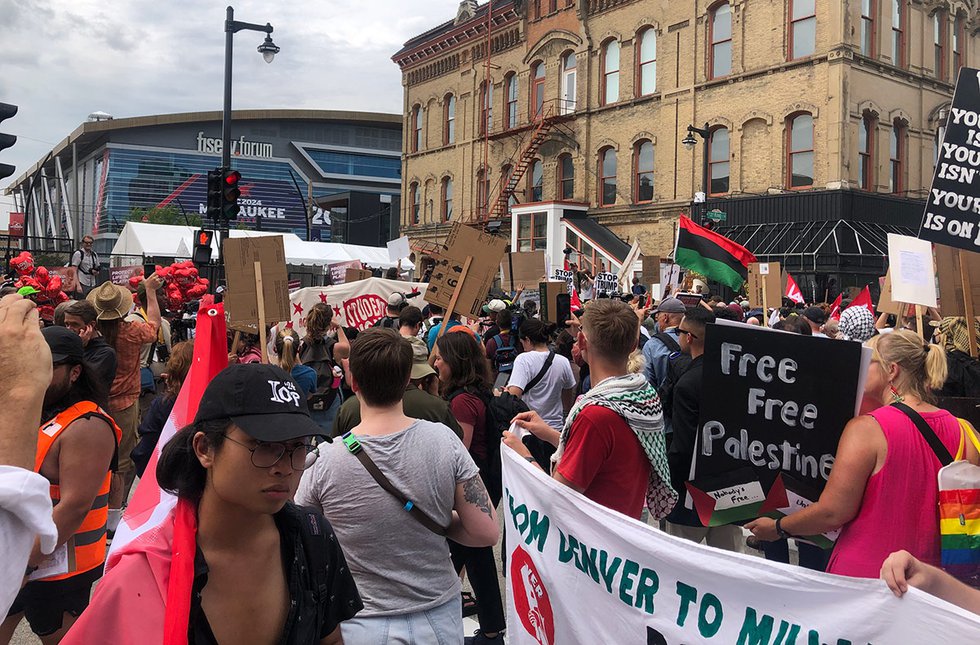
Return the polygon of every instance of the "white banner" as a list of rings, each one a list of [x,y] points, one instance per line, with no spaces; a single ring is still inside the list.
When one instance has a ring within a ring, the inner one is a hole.
[[[302,336],[305,331],[305,320],[309,311],[314,305],[322,302],[331,305],[334,311],[334,317],[341,325],[361,330],[370,327],[378,320],[386,315],[387,299],[394,291],[410,295],[417,290],[418,295],[408,299],[409,303],[423,309],[426,304],[422,298],[428,285],[424,283],[414,283],[378,278],[370,278],[354,282],[324,287],[310,287],[297,290],[290,294],[291,310],[291,321],[295,330]]]
[[[895,597],[882,581],[835,576],[706,547],[667,535],[652,527],[599,505],[553,480],[503,446],[503,475],[508,577],[507,604],[509,645],[593,645],[599,643],[622,645],[672,645],[700,643],[727,645],[866,645],[975,642],[980,636],[980,618],[913,588],[901,599]]]

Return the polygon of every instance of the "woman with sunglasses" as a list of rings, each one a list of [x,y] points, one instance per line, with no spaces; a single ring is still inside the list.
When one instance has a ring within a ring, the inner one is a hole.
[[[269,365],[232,365],[217,375],[205,390],[193,423],[176,434],[164,447],[155,473],[161,488],[178,495],[177,521],[192,526],[195,552],[192,571],[177,566],[174,521],[165,522],[158,535],[130,543],[98,587],[89,608],[65,639],[65,643],[160,643],[173,613],[167,607],[168,602],[189,604],[186,629],[188,644],[244,643],[341,644],[340,622],[353,617],[363,606],[332,528],[319,511],[296,507],[291,502],[303,471],[314,463],[318,454],[311,440],[321,431],[308,415],[302,391],[282,369]],[[174,579],[185,579],[187,595],[174,593]]]

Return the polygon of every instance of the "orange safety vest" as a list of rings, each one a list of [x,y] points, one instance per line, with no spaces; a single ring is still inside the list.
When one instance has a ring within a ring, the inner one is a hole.
[[[111,478],[111,468],[107,473],[89,511],[76,531],[68,540],[68,573],[44,578],[45,581],[62,580],[89,571],[104,564],[106,548],[106,531],[108,511],[108,500]],[[99,417],[109,423],[114,432],[117,448],[121,439],[122,433],[109,414],[91,401],[83,401],[70,407],[39,428],[35,466],[34,471],[39,473],[45,458],[57,439],[74,421],[91,416]],[[49,487],[53,505],[57,505],[61,498],[59,485],[53,484]]]

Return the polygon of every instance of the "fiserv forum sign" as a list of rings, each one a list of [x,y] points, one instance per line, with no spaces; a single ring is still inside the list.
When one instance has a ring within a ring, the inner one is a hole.
[[[240,156],[272,159],[273,155],[273,145],[269,143],[248,141],[243,136],[238,139],[230,141],[231,151],[231,156]],[[221,138],[206,137],[203,131],[199,131],[197,137],[197,152],[212,154],[222,154],[223,145]]]

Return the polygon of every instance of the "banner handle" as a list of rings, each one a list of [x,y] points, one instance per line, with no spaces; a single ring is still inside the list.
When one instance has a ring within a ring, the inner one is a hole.
[[[269,363],[267,340],[266,317],[264,307],[264,294],[261,265],[261,261],[256,261],[254,264],[256,291],[257,306],[258,310],[258,327],[261,352],[261,361],[264,365]]]

